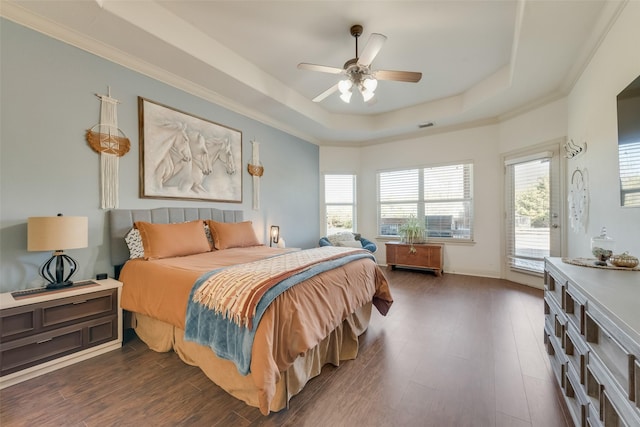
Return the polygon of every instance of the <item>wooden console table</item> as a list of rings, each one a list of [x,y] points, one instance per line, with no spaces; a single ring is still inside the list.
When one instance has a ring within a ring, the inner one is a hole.
[[[393,269],[397,267],[428,269],[434,271],[437,276],[441,276],[443,269],[443,245],[427,243],[423,244],[409,244],[397,242],[386,242],[386,253],[387,265]],[[410,250],[412,245],[415,251]]]

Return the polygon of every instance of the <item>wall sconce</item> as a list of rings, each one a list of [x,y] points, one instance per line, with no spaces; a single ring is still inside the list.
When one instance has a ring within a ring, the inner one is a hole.
[[[55,289],[72,285],[70,279],[78,269],[77,261],[62,252],[66,249],[86,248],[88,244],[88,217],[63,216],[59,214],[54,217],[28,217],[28,236],[27,251],[54,251],[52,257],[43,264],[38,274],[47,281],[46,289]],[[52,268],[55,260],[55,269]]]
[[[274,244],[278,245],[279,239],[279,234],[280,236],[279,230],[279,226],[275,226],[273,224],[270,228],[270,247]]]

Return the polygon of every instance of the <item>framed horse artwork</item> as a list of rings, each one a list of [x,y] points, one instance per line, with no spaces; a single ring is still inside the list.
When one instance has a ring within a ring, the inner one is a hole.
[[[242,132],[152,101],[138,96],[140,164],[140,198],[147,198],[201,200],[238,203],[242,203]]]

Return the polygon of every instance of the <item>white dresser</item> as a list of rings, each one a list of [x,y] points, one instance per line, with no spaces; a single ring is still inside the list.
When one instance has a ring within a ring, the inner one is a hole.
[[[545,318],[544,339],[554,373],[563,391],[570,413],[576,426],[622,426],[635,427],[640,426],[640,272],[591,268],[564,263],[561,258],[547,258],[545,264],[545,293],[544,302]]]

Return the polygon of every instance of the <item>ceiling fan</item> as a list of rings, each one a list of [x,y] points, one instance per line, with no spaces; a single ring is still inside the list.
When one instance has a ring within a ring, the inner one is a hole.
[[[360,25],[353,25],[350,29],[350,33],[355,39],[355,49],[356,57],[347,61],[342,68],[305,63],[298,64],[298,69],[344,75],[345,78],[314,98],[312,102],[320,102],[336,91],[341,91],[340,99],[349,104],[354,88],[358,89],[362,95],[365,102],[371,101],[374,95],[378,80],[386,80],[417,83],[421,79],[422,73],[418,72],[383,70],[371,70],[371,64],[388,37],[381,34],[372,33],[360,56],[358,56],[358,40],[364,28]]]

